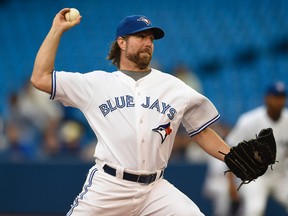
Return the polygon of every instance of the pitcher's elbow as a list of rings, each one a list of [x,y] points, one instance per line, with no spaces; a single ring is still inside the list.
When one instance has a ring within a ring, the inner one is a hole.
[[[36,77],[32,75],[30,78],[30,82],[34,87],[38,89],[40,87],[36,87],[39,85],[36,78],[34,78]]]
[[[45,70],[47,71],[40,70],[36,70],[34,69],[30,78],[30,81],[33,86],[37,89],[45,92],[50,93],[52,88],[52,75],[51,77],[52,72]]]

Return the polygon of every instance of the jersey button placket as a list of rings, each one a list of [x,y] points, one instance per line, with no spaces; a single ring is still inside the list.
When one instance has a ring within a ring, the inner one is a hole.
[[[135,87],[136,86],[135,90],[136,89],[137,100],[140,100],[141,102],[141,94],[142,96],[141,91],[139,85],[139,83],[136,83]],[[140,117],[139,123],[142,124],[143,124],[143,117]]]
[[[145,96],[144,98],[142,97],[146,94],[143,94],[141,86],[139,83],[136,83],[135,86],[135,92],[136,104],[138,101],[139,107],[139,109],[136,116],[138,124],[137,126],[139,133],[138,132],[139,151],[140,149],[139,156],[139,161],[141,169],[145,169],[146,167],[146,160],[145,160],[147,152],[144,150],[146,149],[145,146],[146,142],[145,135],[146,130],[145,127],[146,127],[144,123],[145,121],[145,116],[144,116],[146,109],[145,109],[142,107],[141,106],[142,103],[145,103]]]

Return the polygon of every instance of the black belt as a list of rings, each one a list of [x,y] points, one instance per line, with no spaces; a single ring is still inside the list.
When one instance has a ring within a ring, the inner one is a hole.
[[[123,179],[130,181],[141,183],[149,184],[155,181],[157,176],[157,173],[150,174],[146,175],[147,174],[142,174],[138,175],[125,172],[123,174]],[[116,169],[111,167],[106,164],[105,164],[103,168],[105,172],[113,176],[116,176]],[[159,178],[163,176],[164,171],[162,170],[160,174]]]

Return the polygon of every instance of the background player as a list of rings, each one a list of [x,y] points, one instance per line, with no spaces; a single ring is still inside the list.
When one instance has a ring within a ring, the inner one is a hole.
[[[148,17],[135,15],[127,17],[120,22],[116,31],[116,38],[110,49],[109,58],[118,69],[112,73],[101,71],[95,71],[83,74],[78,73],[53,71],[57,50],[63,33],[69,29],[80,23],[81,17],[71,22],[65,21],[65,14],[70,10],[66,8],[60,11],[54,18],[52,26],[41,46],[36,57],[31,81],[36,88],[51,94],[51,99],[59,100],[66,106],[72,106],[81,109],[98,139],[95,154],[96,164],[90,170],[82,191],[75,200],[68,215],[184,215],[202,216],[203,215],[195,203],[163,178],[164,170],[168,163],[178,126],[182,122],[190,136],[209,154],[223,161],[223,155],[217,151],[228,153],[230,148],[209,126],[219,118],[219,114],[213,104],[205,97],[189,87],[176,77],[161,72],[150,67],[150,63],[154,49],[154,39],[161,39],[164,35],[163,29],[153,27]]]
[[[232,145],[237,142],[254,138],[258,130],[265,127],[271,127],[273,130],[277,146],[277,155],[276,159],[280,162],[273,165],[273,172],[269,168],[266,174],[257,179],[256,181],[242,187],[239,191],[240,196],[243,198],[244,204],[244,216],[260,216],[264,215],[267,202],[270,195],[271,195],[283,205],[288,211],[288,189],[287,185],[288,177],[287,172],[288,144],[288,135],[287,131],[288,125],[288,111],[285,107],[286,97],[286,91],[284,83],[280,82],[276,82],[267,88],[264,100],[265,105],[254,109],[243,114],[239,118],[235,126],[231,131],[226,138],[227,143]],[[231,184],[234,184],[234,181],[230,181]]]

